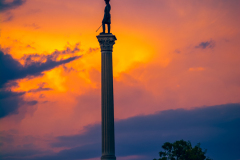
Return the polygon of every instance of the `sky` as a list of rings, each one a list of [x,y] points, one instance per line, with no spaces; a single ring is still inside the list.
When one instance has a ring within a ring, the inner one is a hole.
[[[239,146],[240,142],[240,19],[240,0],[233,0],[111,0],[111,31],[117,38],[113,50],[114,105],[115,123],[116,156],[118,160],[145,160],[159,157],[158,152],[162,150],[161,146],[166,142],[172,142],[179,140],[191,141],[193,145],[200,143],[202,148],[207,149],[206,155],[215,160],[240,160]],[[96,160],[101,158],[101,54],[99,44],[96,37],[101,31],[95,32],[102,22],[105,4],[103,0],[0,0],[0,160]]]

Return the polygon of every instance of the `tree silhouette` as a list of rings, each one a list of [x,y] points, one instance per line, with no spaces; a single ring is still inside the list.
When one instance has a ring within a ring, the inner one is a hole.
[[[200,143],[199,143],[194,147],[193,148],[190,141],[187,141],[181,140],[173,143],[166,142],[162,147],[164,151],[160,151],[159,154],[160,158],[158,159],[152,159],[155,160],[213,160],[209,158],[208,158],[205,156],[206,152],[206,150],[203,151],[201,147],[200,149]]]

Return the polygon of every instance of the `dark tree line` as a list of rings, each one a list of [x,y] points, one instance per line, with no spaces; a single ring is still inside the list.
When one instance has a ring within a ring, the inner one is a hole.
[[[159,154],[160,158],[158,159],[152,159],[155,160],[213,160],[211,159],[206,157],[206,150],[204,150],[201,148],[200,147],[200,143],[199,143],[194,147],[193,148],[190,141],[187,141],[181,140],[173,143],[166,142],[162,147],[164,151],[160,151]]]

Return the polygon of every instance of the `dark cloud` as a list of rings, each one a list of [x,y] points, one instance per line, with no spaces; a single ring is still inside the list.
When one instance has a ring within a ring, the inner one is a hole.
[[[32,54],[28,55],[24,55],[21,59],[25,61],[27,65],[35,62],[36,60],[42,62],[40,61],[45,61],[49,59],[53,60],[54,61],[58,61],[56,60],[60,58],[59,57],[66,55],[74,55],[78,52],[81,51],[79,47],[80,45],[80,43],[76,43],[78,44],[75,44],[74,48],[72,49],[69,47],[68,46],[65,50],[59,51],[60,50],[55,50],[54,52],[49,55]],[[29,47],[28,45],[27,47]]]
[[[0,76],[1,74],[0,83],[0,118],[6,117],[6,116],[19,113],[18,112],[19,107],[25,105],[29,106],[33,106],[37,104],[37,101],[24,101],[23,96],[26,92],[13,92],[6,88],[12,88],[10,87],[18,84],[14,80],[25,78],[31,76],[38,76],[43,74],[42,72],[50,70],[56,67],[70,62],[76,59],[80,58],[80,56],[73,56],[69,58],[65,59],[57,60],[62,55],[68,54],[72,55],[81,50],[78,48],[79,44],[76,44],[75,48],[72,51],[69,47],[66,50],[60,51],[57,50],[50,55],[42,55],[36,54],[30,55],[26,55],[21,59],[26,61],[24,66],[18,61],[14,59],[11,55],[5,54],[0,49]],[[33,92],[48,91],[52,88],[45,88],[43,82],[38,88],[29,90],[28,92]]]
[[[35,92],[48,91],[53,89],[49,88],[44,88],[44,85],[47,83],[42,83],[38,85],[40,86],[36,89],[32,89],[27,92]]]
[[[199,142],[202,144],[202,147],[208,149],[208,155],[214,159],[222,160],[227,159],[235,159],[240,158],[236,148],[240,141],[238,137],[240,130],[238,126],[240,123],[240,104],[230,104],[203,108],[198,108],[191,110],[177,109],[179,110],[167,110],[156,114],[145,116],[139,116],[116,122],[116,152],[117,156],[122,156],[139,155],[146,156],[150,159],[158,156],[158,152],[161,150],[161,146],[164,142],[169,141],[171,142],[182,139],[189,140],[195,144]],[[70,147],[72,144],[73,148],[80,144],[92,143],[92,152],[97,149],[95,145],[100,145],[100,125],[96,125],[88,128],[86,134],[72,136],[58,137],[59,142],[52,144],[55,147]],[[65,149],[65,153],[69,152]],[[80,160],[82,155],[79,155]]]
[[[18,111],[19,107],[23,105],[32,106],[36,105],[39,102],[35,101],[25,101],[23,98],[23,94],[24,96],[25,92],[14,92],[3,89],[1,89],[0,92],[0,118],[6,117],[6,116],[14,114],[18,114]]]
[[[163,143],[167,141],[173,142],[173,141],[182,139],[189,140],[196,144],[198,142],[202,143],[202,147],[208,149],[208,155],[214,159],[222,160],[227,159],[235,159],[240,158],[236,148],[240,141],[238,137],[240,130],[238,126],[240,123],[240,104],[230,104],[203,108],[198,108],[191,110],[177,109],[179,110],[167,110],[156,114],[144,116],[139,116],[123,120],[117,121],[115,130],[116,136],[116,155],[121,156],[140,155],[149,156],[149,159],[157,157]],[[77,136],[73,136],[59,137],[58,146],[70,146],[69,142],[72,142],[73,147],[79,144],[84,144],[89,140],[89,146],[92,142],[92,153],[97,149],[95,145],[100,144],[100,139],[99,135],[101,134],[100,125],[96,125],[88,128],[85,134]],[[57,142],[53,144],[57,147]],[[80,154],[78,158],[82,158]],[[69,151],[66,149],[65,153]]]
[[[89,144],[82,146],[75,147],[71,149],[69,149],[63,150],[58,153],[54,155],[55,154],[44,155],[46,156],[41,156],[33,158],[27,158],[25,159],[34,160],[75,160],[88,159],[94,157],[99,157],[100,159],[101,151],[100,149],[101,147],[100,143],[96,143],[98,144]],[[14,160],[18,160],[16,159],[11,159]]]
[[[208,48],[214,48],[215,46],[215,42],[213,40],[209,40],[211,41],[202,42],[196,46],[194,47],[197,48],[205,49]]]
[[[98,125],[90,125],[85,127],[85,133],[77,135],[71,136],[63,136],[57,137],[58,142],[54,143],[52,143],[52,147],[75,147],[81,145],[85,145],[94,142],[94,144],[96,143],[100,143],[101,141],[101,133],[100,135],[101,126],[97,124]]]
[[[2,90],[1,92],[0,90],[0,100],[3,99],[5,99],[11,97],[17,97],[22,95],[26,93],[24,92],[14,92]]]
[[[48,91],[53,89],[49,88],[46,88],[40,87],[36,89],[32,89],[27,92],[35,92]]]
[[[68,72],[77,71],[77,70],[72,67],[68,67],[65,65],[63,65],[63,67],[64,71],[70,73]]]
[[[39,154],[43,154],[43,152],[37,149],[21,149],[20,146],[18,150],[16,150],[10,151],[6,153],[5,151],[5,153],[1,153],[0,158],[1,160],[5,159],[3,160],[24,160],[29,158],[23,158],[22,157],[33,156]],[[45,154],[48,151],[44,151]],[[21,157],[21,158],[15,158],[17,157]],[[22,145],[21,147],[23,147]],[[13,155],[15,156],[12,156]]]
[[[19,113],[18,112],[18,109],[20,105],[24,102],[22,96],[22,95],[26,93],[23,92],[19,93],[15,93],[10,91],[0,91],[0,118],[2,118],[8,115],[15,114]]]
[[[4,54],[1,50],[0,53],[0,73],[1,77],[0,82],[0,87],[1,87],[6,83],[11,80],[21,79],[26,77],[29,76],[38,76],[42,74],[42,72],[50,70],[60,65],[68,63],[76,59],[80,58],[80,56],[76,56],[65,59],[64,60],[56,61],[57,58],[60,53],[56,51],[51,55],[46,56],[36,55],[38,54],[33,55],[29,55],[24,57],[26,62],[24,66],[19,62],[17,60],[13,59],[11,55],[7,54]],[[41,58],[41,60],[45,60],[44,62],[42,61],[36,61],[32,59],[36,57]]]
[[[214,106],[211,107],[197,108],[190,110],[180,109],[163,111],[155,114],[143,116],[138,116],[115,122],[116,146],[116,156],[121,157],[135,155],[139,155],[138,160],[143,160],[157,158],[160,150],[163,143],[168,141],[171,142],[182,139],[191,141],[194,145],[199,142],[201,143],[201,147],[208,150],[207,155],[213,159],[222,160],[230,159],[233,160],[238,160],[240,157],[238,150],[238,146],[240,143],[240,130],[239,126],[240,122],[240,104],[228,104],[224,105]],[[62,160],[66,159],[71,160],[92,158],[101,156],[101,126],[98,124],[85,127],[85,133],[71,136],[61,136],[56,138],[57,142],[51,144],[53,148],[63,147],[70,148],[61,151],[58,153],[32,158],[25,158],[26,159],[37,160]],[[24,159],[24,158],[20,157],[14,159]],[[3,160],[7,158],[2,157]]]
[[[100,51],[99,50],[99,48],[91,48],[91,46],[87,52],[87,54],[94,52]]]
[[[12,2],[8,2],[5,0],[0,0],[0,12],[7,11],[5,10],[13,9],[22,5],[27,1],[25,0],[13,0]]]

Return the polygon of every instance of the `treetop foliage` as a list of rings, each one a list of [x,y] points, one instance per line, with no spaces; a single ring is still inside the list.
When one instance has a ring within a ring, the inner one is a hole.
[[[200,148],[200,143],[199,143],[194,147],[193,148],[190,141],[188,141],[181,140],[173,143],[168,142],[164,143],[164,144],[162,147],[164,151],[160,151],[159,154],[160,158],[158,159],[152,159],[155,160],[213,160],[205,156],[207,150],[202,150],[204,149]]]

